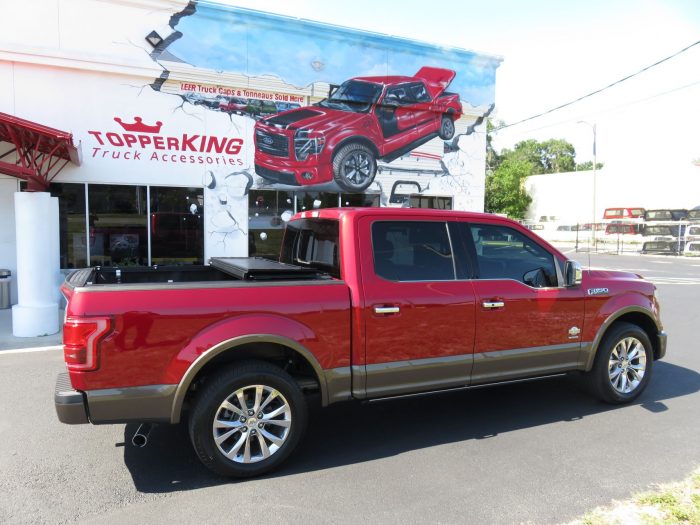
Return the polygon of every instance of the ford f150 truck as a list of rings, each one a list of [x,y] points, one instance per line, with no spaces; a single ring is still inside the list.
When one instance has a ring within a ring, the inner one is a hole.
[[[292,185],[315,185],[335,180],[342,190],[353,193],[363,192],[375,179],[377,158],[390,162],[436,137],[446,140],[451,140],[455,132],[455,122],[463,114],[459,95],[444,91],[456,75],[454,71],[431,67],[423,67],[412,77],[401,76],[359,77],[346,81],[328,98],[312,106],[291,110],[257,121],[254,132],[255,152],[255,170],[258,175],[273,182]]]
[[[307,424],[307,400],[320,398],[322,406],[351,399],[366,400],[449,390],[577,372],[585,375],[594,393],[605,402],[622,403],[634,400],[648,385],[655,360],[664,357],[666,346],[654,285],[635,274],[603,270],[581,270],[581,266],[514,221],[486,214],[419,209],[345,208],[302,212],[287,224],[279,261],[252,258],[212,259],[210,266],[130,268],[90,268],[70,273],[61,289],[68,299],[64,329],[64,355],[68,373],[59,376],[54,400],[58,416],[63,423],[177,423],[186,419],[194,449],[206,467],[226,476],[254,476],[278,466],[295,448]]]

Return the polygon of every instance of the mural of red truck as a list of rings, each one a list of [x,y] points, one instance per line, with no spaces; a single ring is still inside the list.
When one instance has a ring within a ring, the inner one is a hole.
[[[452,139],[455,132],[455,121],[461,117],[462,108],[459,95],[445,91],[457,73],[452,70],[432,67],[422,67],[413,77],[403,76],[359,77],[345,81],[326,99],[312,106],[290,110],[259,120],[254,127],[255,149],[255,172],[270,182],[299,186],[317,185],[335,181],[342,190],[353,193],[362,192],[373,182],[377,169],[377,160],[390,162],[436,137],[446,140]]]

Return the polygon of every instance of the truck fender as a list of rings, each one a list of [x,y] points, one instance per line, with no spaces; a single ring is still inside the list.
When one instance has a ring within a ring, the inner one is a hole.
[[[237,347],[253,343],[272,343],[287,347],[298,353],[310,364],[318,378],[323,401],[327,398],[327,388],[322,367],[311,351],[305,346],[304,341],[317,339],[312,331],[305,325],[281,316],[265,314],[266,315],[246,315],[220,322],[208,327],[193,338],[190,342],[172,361],[168,371],[169,375],[176,378],[171,382],[178,383],[172,404],[171,423],[179,423],[183,404],[190,386],[200,370],[212,359],[224,352],[233,350]],[[274,333],[269,332],[274,326]]]
[[[593,322],[594,326],[600,324],[595,336],[590,346],[590,350],[585,365],[585,370],[590,372],[600,344],[607,331],[615,321],[630,313],[634,313],[643,315],[649,319],[656,327],[657,331],[660,332],[661,328],[651,308],[642,304],[629,305],[616,309],[609,308],[607,303]],[[651,335],[650,339],[654,342],[656,338]],[[628,295],[626,303],[628,303],[629,297]],[[610,306],[614,306],[614,300]],[[640,296],[643,300],[645,297]]]

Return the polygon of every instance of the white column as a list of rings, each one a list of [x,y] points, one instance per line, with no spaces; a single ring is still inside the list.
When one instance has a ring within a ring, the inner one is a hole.
[[[57,199],[54,205],[48,192],[18,192],[14,194],[15,202],[15,211],[17,266],[18,305],[12,307],[13,327],[13,335],[17,337],[33,337],[53,334],[59,332],[58,307],[55,290],[58,271],[58,257],[53,252],[58,252],[57,230],[58,226],[58,212]]]
[[[54,300],[60,305],[62,301],[60,287],[63,279],[60,270],[60,238],[59,203],[57,197],[50,197],[50,212],[53,222],[51,228],[51,267],[54,272]]]

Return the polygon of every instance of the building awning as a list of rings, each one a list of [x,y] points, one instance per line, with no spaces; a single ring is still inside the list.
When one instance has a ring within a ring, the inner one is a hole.
[[[71,133],[62,131],[17,117],[0,112],[0,173],[16,177],[26,181],[30,191],[46,191],[50,183],[69,161],[80,166],[81,158],[79,146],[74,145]]]

